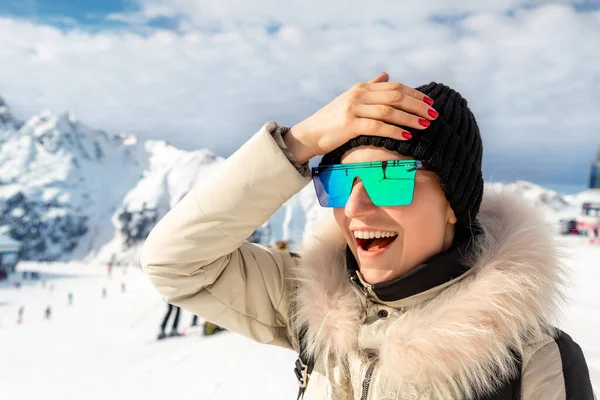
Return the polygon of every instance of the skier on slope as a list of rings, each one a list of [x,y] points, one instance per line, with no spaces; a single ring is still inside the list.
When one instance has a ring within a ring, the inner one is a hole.
[[[181,336],[178,330],[179,319],[181,308],[173,305],[169,303],[166,305],[168,306],[167,311],[162,321],[160,328],[161,329],[157,339],[161,340],[167,337],[166,330],[168,323],[170,317],[174,309],[175,313],[170,333],[168,336],[172,337],[176,337]]]
[[[498,399],[591,400],[593,396],[587,365],[580,347],[565,333],[555,328],[564,272],[545,221],[524,200],[505,194],[483,194],[482,141],[476,121],[460,93],[435,82],[414,89],[393,81],[385,73],[366,83],[359,83],[307,119],[288,130],[271,121],[226,161],[222,168],[181,200],[154,228],[144,246],[141,259],[144,270],[166,300],[257,341],[303,351],[295,369],[300,382],[299,396],[308,399]],[[243,241],[311,180],[307,162],[316,155],[325,155],[311,173],[320,205],[333,208],[333,219],[320,221],[321,226],[306,243],[300,257]]]

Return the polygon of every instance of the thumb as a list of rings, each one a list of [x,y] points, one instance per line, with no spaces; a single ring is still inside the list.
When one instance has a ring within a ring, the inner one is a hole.
[[[368,82],[371,83],[375,83],[388,82],[389,80],[389,75],[387,72],[383,72]]]

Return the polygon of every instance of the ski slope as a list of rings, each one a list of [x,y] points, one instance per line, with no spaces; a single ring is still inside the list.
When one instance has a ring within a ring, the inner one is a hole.
[[[21,263],[20,271],[39,271],[47,282],[44,288],[41,281],[21,280],[21,273],[12,276],[9,282],[0,282],[0,395],[1,399],[47,400],[95,400],[100,399],[123,400],[184,399],[292,399],[296,394],[296,381],[292,370],[295,356],[293,352],[271,346],[257,344],[230,332],[204,338],[197,332],[189,331],[186,337],[155,341],[166,306],[142,272],[136,267],[115,269],[109,279],[106,266],[71,262],[66,264]],[[573,271],[569,295],[571,299],[565,310],[565,318],[561,326],[581,345],[588,361],[596,391],[600,388],[600,344],[597,339],[600,328],[600,298],[596,287],[600,284],[600,246],[592,247],[577,239],[562,239],[568,247],[568,262]],[[179,330],[186,330],[191,323],[192,315],[182,311]],[[48,305],[52,306],[52,320],[44,320],[44,310]],[[17,324],[18,308],[24,306],[23,324]],[[19,280],[23,285],[19,290],[10,285]],[[73,292],[73,305],[68,304],[68,292]],[[102,297],[102,287],[107,289],[107,298]],[[126,292],[121,292],[121,283],[126,284]]]

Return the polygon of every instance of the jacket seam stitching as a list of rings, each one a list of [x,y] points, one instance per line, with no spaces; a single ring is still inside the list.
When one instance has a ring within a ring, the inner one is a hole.
[[[234,243],[240,245],[244,242],[238,242],[231,239],[223,232],[215,226],[211,220],[207,218],[200,204],[197,199],[195,189],[193,189],[193,193],[194,201],[198,208],[198,209],[205,220],[205,221],[209,223],[211,227],[212,228],[218,232],[226,239],[232,243]]]
[[[281,315],[280,311],[280,307],[285,297],[287,288],[288,286],[285,265],[282,269],[283,277],[283,285],[281,293],[281,296],[277,304],[276,308],[277,314]],[[287,323],[288,322],[284,321],[284,326],[287,330]],[[283,254],[283,258],[287,255]],[[288,257],[292,258],[291,256]],[[293,263],[293,258],[292,261]]]
[[[286,328],[285,324],[284,326],[273,325],[267,324],[247,314],[246,313],[234,308],[232,305],[222,300],[207,288],[203,289],[208,292],[211,296],[225,306],[225,309],[229,309],[237,313],[262,325],[263,326],[270,328]]]

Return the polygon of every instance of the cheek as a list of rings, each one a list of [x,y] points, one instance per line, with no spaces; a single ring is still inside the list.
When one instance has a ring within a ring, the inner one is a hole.
[[[414,215],[418,215],[419,219],[425,223],[436,225],[445,225],[446,221],[447,201],[444,193],[437,180],[428,179],[416,183],[413,203],[410,206]]]
[[[396,207],[391,207],[387,209],[387,213],[402,229],[405,233],[415,231],[413,230],[418,229],[421,224],[421,219],[419,215],[419,207],[414,203],[408,206]]]
[[[414,203],[401,209],[390,210],[390,215],[402,229],[402,246],[407,253],[414,254],[429,253],[431,249],[439,247],[439,243],[443,236],[444,229],[443,227],[442,218],[436,210],[432,210],[430,206],[426,203]]]
[[[388,215],[395,220],[397,224],[401,226],[406,233],[411,232],[412,237],[420,237],[424,238],[437,236],[439,230],[446,226],[446,203],[445,198],[440,198],[439,193],[424,190],[423,192],[415,191],[413,202],[409,206],[387,208]]]
[[[341,230],[347,243],[349,244],[351,249],[353,248],[355,243],[353,237],[350,233],[348,229],[349,223],[348,218],[346,217],[344,208],[335,208],[333,211],[334,217],[338,226]]]
[[[347,231],[348,221],[343,208],[335,208],[333,211],[334,217],[336,221],[337,224],[340,228],[346,237]]]
[[[345,221],[346,220],[344,210],[343,208],[334,208],[333,211],[334,217],[339,226],[342,228],[344,227]]]

